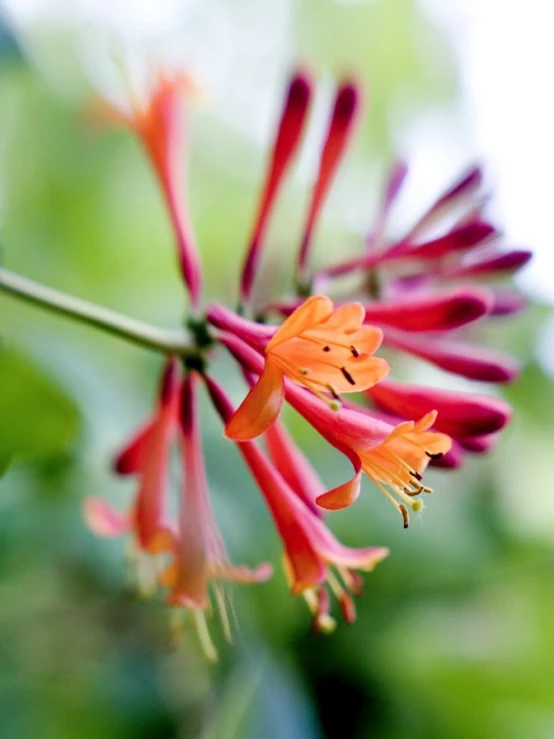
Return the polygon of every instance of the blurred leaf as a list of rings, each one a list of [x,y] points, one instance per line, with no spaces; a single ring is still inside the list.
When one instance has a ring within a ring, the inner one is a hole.
[[[27,358],[11,350],[3,349],[0,353],[0,417],[3,421],[0,425],[0,470],[4,470],[7,461],[13,455],[46,456],[66,450],[77,432],[79,415],[74,405],[53,380]]]
[[[2,477],[7,471],[12,461],[12,459],[11,455],[1,455],[0,458],[0,477]]]

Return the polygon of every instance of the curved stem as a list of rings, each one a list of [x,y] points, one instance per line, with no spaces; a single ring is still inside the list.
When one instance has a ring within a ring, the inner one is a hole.
[[[199,352],[190,342],[189,336],[182,330],[168,330],[159,328],[81,299],[63,293],[35,282],[3,268],[0,268],[0,290],[26,301],[93,326],[135,343],[163,353],[184,356],[194,356]]]

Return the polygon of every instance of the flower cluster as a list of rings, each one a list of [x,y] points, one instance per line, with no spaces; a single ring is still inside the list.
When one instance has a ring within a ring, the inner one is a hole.
[[[192,317],[187,321],[194,348],[184,356],[168,356],[163,372],[156,411],[116,458],[116,472],[137,477],[137,495],[131,510],[123,515],[97,497],[86,501],[86,516],[93,530],[108,537],[130,532],[137,550],[153,564],[154,581],[166,591],[168,602],[192,610],[207,653],[214,653],[204,615],[215,605],[230,638],[225,598],[226,581],[261,582],[272,574],[268,563],[252,568],[230,565],[210,504],[197,409],[198,387],[203,386],[223,423],[225,436],[235,443],[260,490],[283,543],[285,570],[292,593],[305,596],[317,630],[328,631],[334,624],[330,595],[335,595],[346,621],[356,618],[353,597],[362,591],[361,571],[369,571],[389,553],[383,546],[354,549],[339,543],[324,522],[324,512],[348,507],[358,498],[363,472],[392,503],[408,528],[410,510],[419,511],[431,489],[422,482],[428,464],[458,467],[467,452],[486,452],[510,417],[510,406],[495,396],[410,385],[387,379],[390,363],[376,354],[381,346],[410,354],[470,379],[492,383],[510,381],[518,371],[512,359],[470,343],[471,324],[519,310],[523,303],[515,293],[487,284],[510,275],[531,257],[527,250],[502,250],[500,235],[484,217],[480,168],[474,168],[441,196],[403,237],[391,240],[387,231],[389,215],[406,176],[406,166],[396,163],[386,184],[380,209],[359,257],[318,269],[310,265],[315,229],[335,173],[349,141],[359,109],[359,91],[353,81],[344,81],[337,89],[295,265],[289,297],[276,296],[254,310],[251,299],[273,206],[302,138],[312,98],[312,80],[301,71],[290,80],[242,270],[237,311],[216,303],[203,308],[200,259],[187,211],[180,168],[185,146],[182,98],[191,85],[182,77],[160,77],[148,101],[112,115],[132,128],[148,156],[166,202],[176,238],[182,275],[190,296]],[[328,491],[279,418],[285,400],[305,418],[322,437],[353,464],[353,478]],[[245,399],[236,409],[212,372],[217,350],[229,352],[245,382]],[[180,450],[182,477],[177,507],[169,499],[168,465],[175,446]],[[358,277],[356,289],[345,296],[344,275]]]

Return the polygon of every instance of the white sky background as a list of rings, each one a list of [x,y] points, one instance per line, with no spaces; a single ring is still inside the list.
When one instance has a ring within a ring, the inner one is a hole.
[[[443,30],[458,57],[463,87],[457,110],[463,111],[464,136],[461,144],[459,131],[454,131],[451,117],[423,119],[399,137],[409,156],[421,201],[436,194],[437,182],[449,182],[458,167],[475,160],[484,161],[495,191],[494,209],[511,245],[532,248],[537,255],[520,279],[527,292],[554,304],[554,129],[554,45],[552,41],[554,6],[547,0],[433,0],[419,0],[422,8]],[[235,47],[240,46],[240,18],[234,23],[233,16],[244,12],[258,25],[260,41],[268,47],[261,52],[286,59],[288,23],[292,5],[291,0],[276,3],[240,2],[228,4],[213,0],[33,0],[4,0],[3,4],[22,27],[44,13],[62,23],[85,22],[97,25],[105,21],[107,29],[124,29],[127,36],[148,34],[155,44],[169,28],[174,31],[175,19],[185,24],[187,14],[195,14],[195,29],[199,12],[210,18],[211,47],[216,44],[219,52],[208,57],[190,43],[194,66],[220,65],[206,72],[212,78],[228,74],[230,64],[250,78],[253,85],[259,73],[246,57],[241,61]],[[251,133],[258,134],[269,117],[272,93],[265,84],[266,92],[257,112],[249,111],[249,126],[255,126]],[[228,97],[222,115],[233,120],[232,108],[243,110],[246,102]],[[280,82],[278,69],[273,81]]]

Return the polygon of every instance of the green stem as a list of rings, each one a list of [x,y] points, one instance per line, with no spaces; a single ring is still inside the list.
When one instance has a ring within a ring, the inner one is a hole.
[[[104,330],[135,343],[163,353],[184,356],[196,356],[199,352],[190,342],[188,335],[182,330],[165,330],[120,314],[116,312],[81,299],[73,297],[35,282],[3,268],[0,268],[0,290],[34,304]]]

